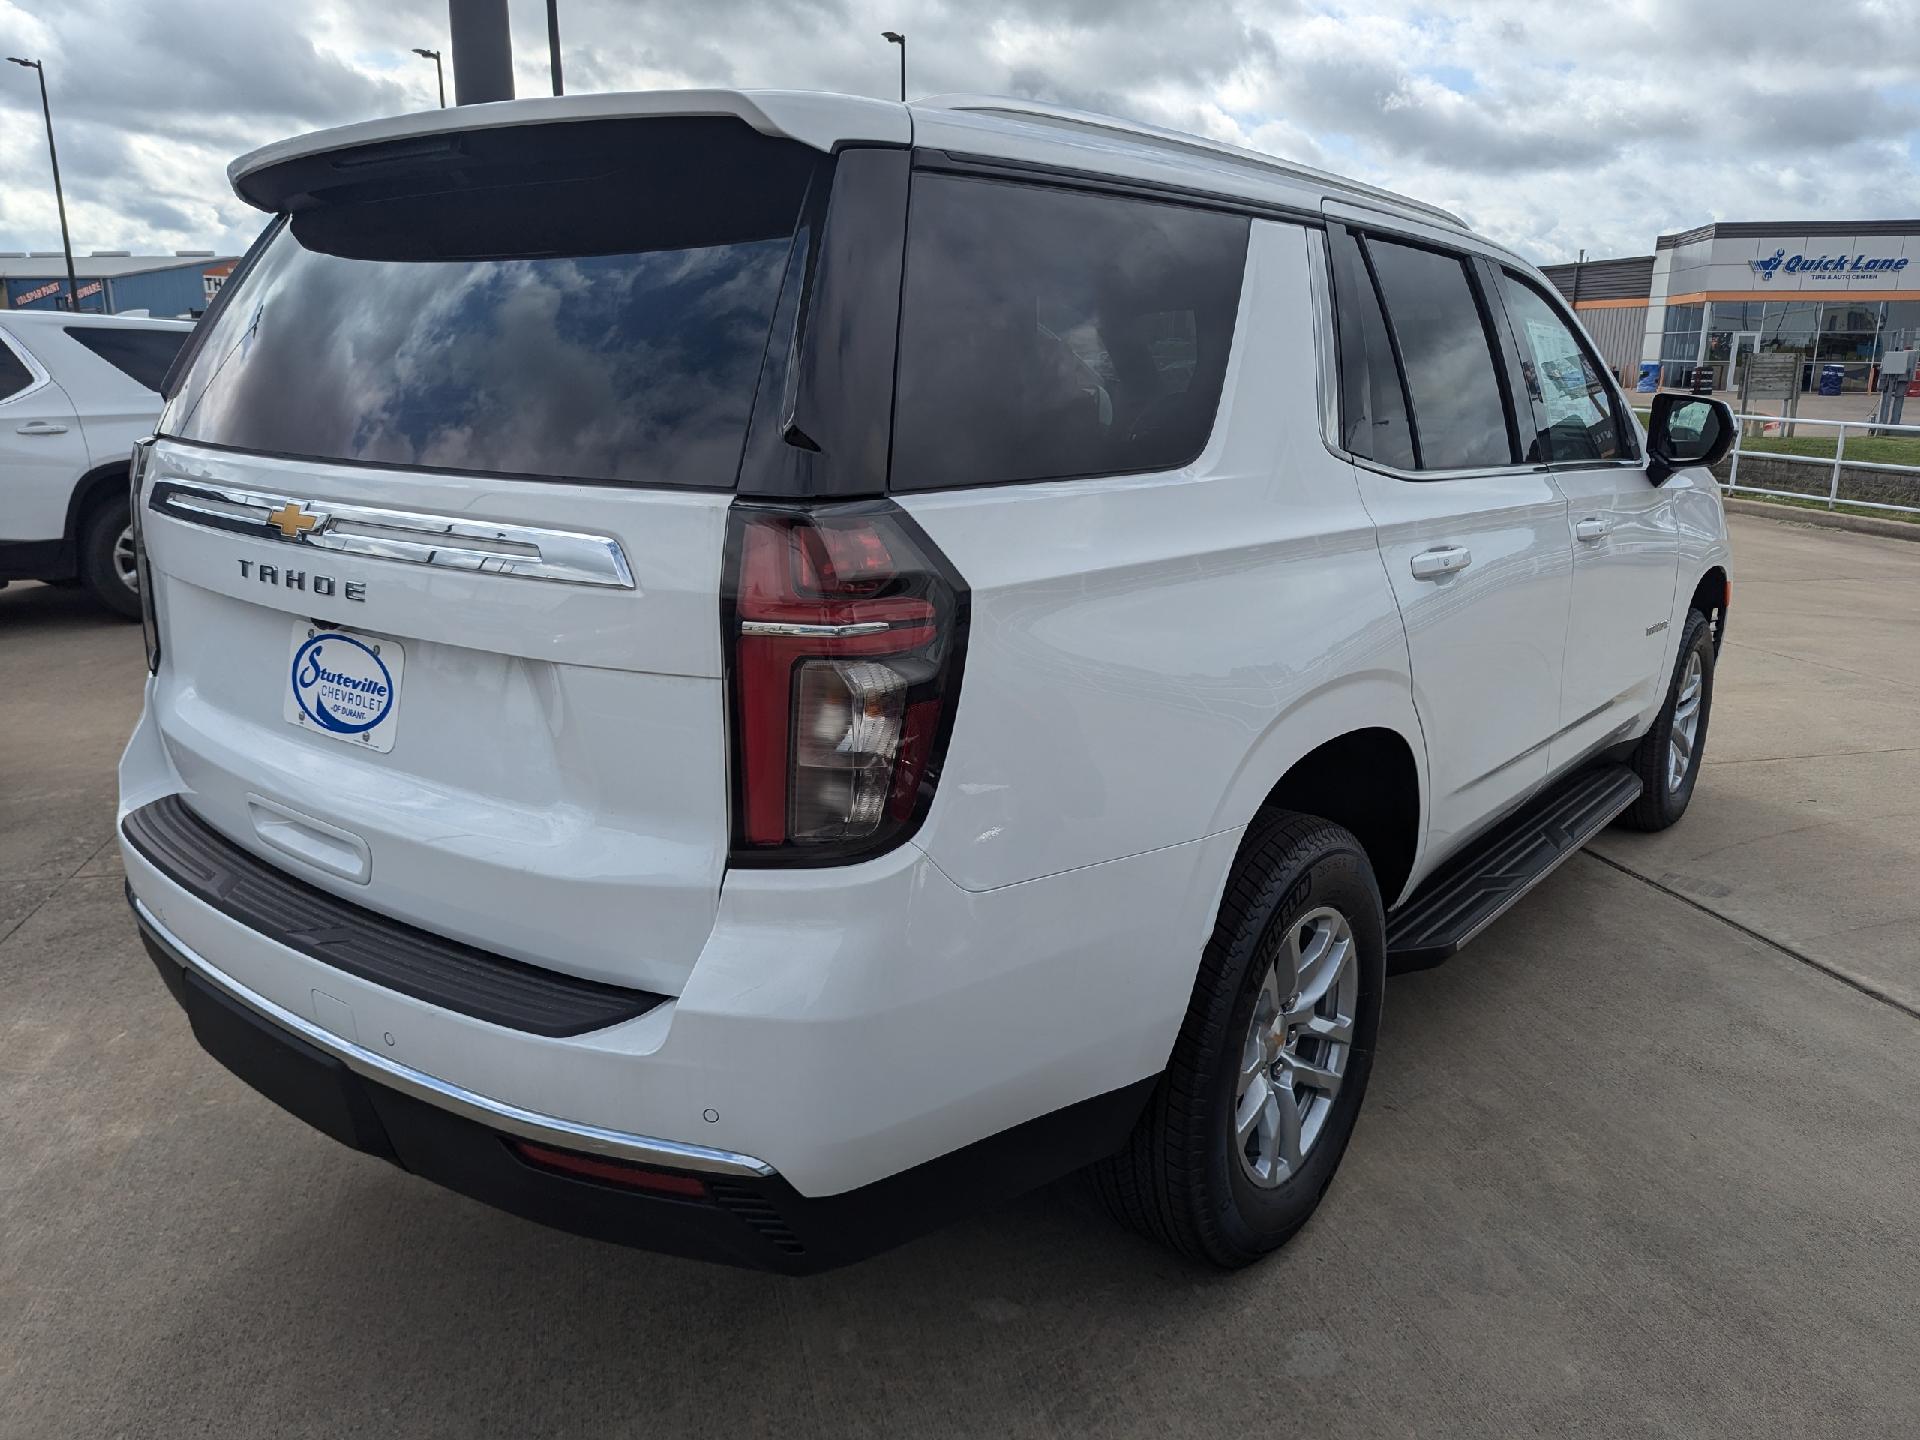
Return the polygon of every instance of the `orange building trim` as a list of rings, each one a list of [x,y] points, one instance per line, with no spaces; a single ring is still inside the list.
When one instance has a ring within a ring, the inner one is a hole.
[[[1768,290],[1697,292],[1666,297],[1664,304],[1680,305],[1720,301],[1764,301],[1768,300],[1817,302],[1852,301],[1866,302],[1920,300],[1920,290],[1841,290],[1801,291],[1768,289]]]
[[[1614,299],[1582,300],[1573,306],[1577,311],[1619,308],[1646,308],[1650,302],[1644,298],[1618,298]]]

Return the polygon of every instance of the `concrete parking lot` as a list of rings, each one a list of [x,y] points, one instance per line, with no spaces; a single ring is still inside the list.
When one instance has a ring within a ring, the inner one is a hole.
[[[1071,1185],[1058,1186],[855,1268],[802,1281],[735,1272],[579,1241],[503,1216],[343,1149],[286,1117],[203,1057],[134,940],[112,841],[113,762],[139,704],[139,630],[98,616],[80,592],[16,585],[0,601],[0,1435],[26,1437],[132,1435],[1314,1435],[1897,1435],[1920,1420],[1920,545],[1738,518],[1734,604],[1702,780],[1688,820],[1658,838],[1609,832],[1444,969],[1394,981],[1373,1088],[1346,1164],[1316,1219],[1280,1257],[1233,1277],[1199,1270],[1118,1231]]]

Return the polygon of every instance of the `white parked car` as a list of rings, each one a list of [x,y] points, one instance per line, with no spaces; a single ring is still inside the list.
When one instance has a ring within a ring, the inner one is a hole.
[[[601,1238],[797,1271],[855,1259],[976,1205],[1087,1166],[1121,1218],[1193,1256],[1237,1266],[1282,1244],[1319,1203],[1353,1130],[1374,1058],[1386,973],[1448,956],[1608,821],[1657,830],[1684,813],[1698,776],[1729,595],[1727,538],[1710,464],[1732,437],[1724,405],[1659,396],[1645,437],[1575,321],[1534,268],[1434,207],[1206,141],[1012,100],[953,98],[906,106],[818,94],[701,92],[537,99],[374,121],[272,145],[233,164],[237,193],[276,217],[200,328],[137,475],[151,680],[121,771],[123,854],[140,931],[203,1046],[250,1085],[344,1143],[506,1209]]]
[[[57,312],[0,310],[0,586],[21,579],[84,583],[104,605],[130,619],[140,615],[134,549],[128,509],[128,457],[135,442],[151,433],[161,405],[159,390],[170,364],[193,327],[191,322]]]

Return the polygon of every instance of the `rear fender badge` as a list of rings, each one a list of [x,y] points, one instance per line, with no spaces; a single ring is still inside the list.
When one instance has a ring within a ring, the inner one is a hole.
[[[262,583],[300,591],[308,591],[320,597],[340,596],[346,600],[365,603],[365,582],[349,580],[342,581],[330,575],[257,562],[246,558],[238,558],[241,577],[255,579]]]

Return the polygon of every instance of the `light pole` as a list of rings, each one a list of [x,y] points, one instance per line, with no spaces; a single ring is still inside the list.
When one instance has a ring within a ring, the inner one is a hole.
[[[883,32],[883,37],[887,42],[898,46],[900,53],[899,57],[900,67],[899,100],[904,103],[907,97],[906,86],[906,69],[907,59],[906,50],[907,38],[904,33],[889,30]]]
[[[79,297],[62,188],[55,146],[46,84],[42,62],[18,57],[8,57],[11,63],[36,70],[38,76],[56,196],[56,202],[60,221],[67,274],[69,282],[68,308],[77,312]]]
[[[436,67],[436,76],[438,85],[440,109],[446,107],[441,51],[416,47],[411,52],[419,56],[432,59]]]
[[[552,94],[559,96],[564,94],[557,5],[559,0],[546,0]]]

